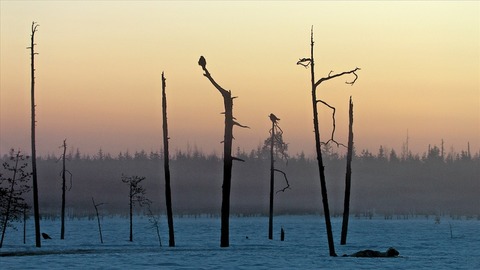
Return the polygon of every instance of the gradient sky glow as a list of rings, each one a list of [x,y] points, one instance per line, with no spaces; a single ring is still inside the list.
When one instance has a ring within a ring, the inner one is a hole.
[[[36,52],[37,150],[40,155],[61,153],[59,147],[65,138],[71,150],[79,148],[82,153],[95,154],[99,149],[117,155],[120,151],[157,150],[162,148],[161,117],[161,72],[165,71],[167,82],[168,112],[171,149],[197,148],[207,153],[221,153],[223,136],[223,102],[221,96],[204,76],[197,62],[200,55],[205,56],[209,70],[218,83],[238,97],[234,104],[234,114],[239,121],[252,129],[236,129],[234,146],[249,151],[257,147],[267,137],[270,124],[268,116],[272,111],[278,116],[292,155],[303,151],[310,155],[314,148],[309,70],[295,64],[298,59],[309,56],[310,27],[314,25],[316,78],[324,77],[332,70],[339,72],[360,67],[359,78],[354,86],[345,85],[346,76],[318,87],[318,96],[337,108],[337,139],[346,143],[348,127],[348,97],[353,95],[355,115],[354,126],[356,149],[368,149],[376,154],[380,144],[399,152],[408,132],[410,148],[414,153],[425,153],[429,143],[439,145],[444,139],[446,149],[466,150],[468,141],[473,152],[480,151],[480,5],[479,1],[399,2],[253,1],[224,2],[180,1],[0,1],[0,153],[5,155],[12,146],[30,153],[30,58],[28,50],[32,20],[39,23]],[[331,133],[331,115],[329,110],[321,109],[321,131],[324,139]]]

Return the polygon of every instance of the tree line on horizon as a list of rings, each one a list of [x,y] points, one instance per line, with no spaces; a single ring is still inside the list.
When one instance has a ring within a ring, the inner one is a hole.
[[[435,145],[426,152],[421,154],[397,155],[393,149],[389,151],[381,145],[376,153],[365,150],[353,155],[352,196],[356,201],[352,203],[354,214],[376,209],[379,214],[399,214],[410,212],[435,214],[441,212],[463,214],[477,214],[475,207],[477,199],[464,204],[464,212],[461,207],[449,209],[442,202],[454,196],[443,189],[464,190],[466,195],[473,192],[478,184],[478,170],[480,163],[480,152],[472,154],[465,150],[458,152],[450,152],[442,158],[441,148]],[[127,150],[115,156],[99,151],[97,155],[83,155],[79,150],[66,154],[68,170],[73,174],[71,190],[67,194],[67,212],[71,215],[90,215],[92,211],[90,194],[82,197],[82,193],[93,194],[98,201],[102,197],[108,198],[109,203],[103,207],[113,214],[122,214],[127,210],[122,207],[125,203],[121,190],[125,189],[120,181],[122,173],[129,175],[140,175],[146,177],[145,183],[148,196],[156,203],[154,209],[164,214],[165,208],[159,204],[160,193],[163,189],[158,177],[164,173],[162,166],[163,158],[162,151],[136,151],[131,154]],[[220,189],[221,167],[221,157],[213,153],[207,154],[193,148],[190,152],[178,150],[170,155],[173,193],[186,198],[174,198],[174,207],[179,214],[216,213],[218,204],[218,194],[212,194],[212,190]],[[268,196],[269,162],[269,153],[267,147],[259,147],[248,152],[237,148],[235,155],[244,160],[233,172],[234,186],[233,196],[244,193],[249,194],[251,204],[235,201],[233,211],[238,214],[266,214],[264,205]],[[291,187],[289,192],[276,194],[278,213],[292,214],[319,213],[316,205],[312,205],[309,200],[319,201],[316,189],[314,165],[315,159],[302,153],[287,157],[287,162],[278,163],[279,168],[288,173]],[[39,187],[42,192],[41,204],[44,214],[57,214],[60,206],[62,174],[61,155],[38,156],[39,173],[44,180]],[[325,166],[328,171],[327,176],[332,179],[329,184],[332,188],[334,213],[341,211],[340,194],[344,184],[342,178],[344,173],[345,155],[339,153],[330,145],[323,146]],[[409,197],[425,198],[436,193],[437,200],[416,206],[408,203],[402,203],[402,199]],[[392,202],[384,202],[382,192],[390,190]],[[111,196],[106,197],[104,190],[114,191]],[[308,199],[303,206],[299,200],[303,196]],[[373,192],[366,198],[358,199],[369,192]],[[8,161],[9,157],[4,154],[3,161]],[[464,200],[477,198],[465,196]],[[188,203],[195,198],[200,201]],[[404,194],[402,190],[411,190]],[[440,194],[446,195],[443,200]],[[443,185],[435,186],[436,182]],[[430,192],[425,186],[430,186]],[[439,207],[434,207],[437,201]],[[395,192],[395,187],[400,188]]]
[[[441,145],[429,144],[426,150],[420,153],[406,152],[402,145],[402,151],[398,151],[393,148],[381,145],[375,152],[368,149],[363,149],[359,151],[353,146],[353,158],[358,160],[365,159],[370,159],[385,160],[395,162],[417,161],[426,162],[434,160],[449,163],[480,159],[480,149],[473,153],[469,148],[456,151],[452,148],[446,152]],[[128,150],[121,151],[116,154],[105,152],[100,147],[96,154],[84,153],[79,148],[71,149],[66,155],[67,161],[82,160],[86,161],[91,160],[156,160],[163,159],[163,147],[158,150],[136,150],[132,152]],[[215,152],[205,152],[194,145],[193,147],[188,146],[187,149],[176,149],[169,157],[173,159],[191,158],[214,159],[221,159],[222,156]],[[263,145],[259,145],[254,149],[246,150],[239,147],[235,148],[235,155],[252,159],[265,159],[269,158],[269,150]],[[322,145],[322,149],[327,159],[344,159],[346,155],[343,151],[339,151],[341,147],[335,147],[331,145]],[[293,155],[288,154],[288,159],[305,159],[310,160],[315,158],[313,154],[307,155],[303,150]],[[53,151],[46,154],[37,156],[39,160],[61,160],[61,154],[57,156]],[[1,157],[4,161],[9,158],[9,154],[5,154]]]

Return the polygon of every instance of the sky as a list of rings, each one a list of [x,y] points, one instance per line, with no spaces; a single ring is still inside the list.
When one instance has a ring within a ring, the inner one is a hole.
[[[340,72],[359,67],[358,79],[353,86],[344,83],[352,77],[346,76],[320,84],[316,96],[336,108],[336,139],[346,144],[348,128],[348,99],[353,97],[355,146],[357,150],[367,149],[376,154],[380,145],[400,152],[408,137],[409,149],[415,153],[425,153],[429,144],[440,146],[443,139],[447,152],[466,150],[469,142],[472,153],[480,150],[480,1],[343,1],[339,2],[315,1],[20,1],[0,1],[0,154],[6,154],[11,147],[30,153],[30,62],[29,47],[32,21],[38,22],[39,26],[35,38],[37,55],[35,59],[36,77],[37,153],[60,155],[62,142],[65,138],[69,149],[93,155],[100,149],[115,156],[120,152],[156,151],[162,148],[161,73],[165,72],[167,80],[168,119],[171,150],[197,150],[221,155],[223,135],[223,101],[220,94],[205,77],[197,61],[203,54],[212,77],[234,96],[234,117],[250,129],[234,129],[234,147],[248,152],[262,144],[271,125],[268,115],[272,113],[278,116],[290,154],[314,154],[310,70],[296,64],[299,58],[310,57],[310,28],[314,29],[316,78],[327,77],[330,71]],[[331,135],[331,109],[320,107],[320,134],[325,141]]]

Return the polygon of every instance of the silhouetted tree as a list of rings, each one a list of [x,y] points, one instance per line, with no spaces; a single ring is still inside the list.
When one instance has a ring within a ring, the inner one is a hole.
[[[1,224],[2,234],[0,242],[0,248],[2,247],[7,226],[11,226],[11,222],[20,220],[25,211],[28,206],[24,199],[23,194],[30,190],[28,183],[32,174],[25,171],[28,165],[26,161],[27,158],[19,151],[16,152],[11,148],[9,160],[3,163],[3,169],[12,175],[8,177],[0,173],[0,202]]]
[[[230,201],[231,179],[233,160],[245,161],[243,160],[232,156],[233,125],[236,125],[245,128],[249,128],[236,122],[233,116],[233,99],[237,97],[232,97],[231,92],[226,90],[219,85],[217,83],[212,77],[206,67],[206,60],[202,55],[197,63],[203,68],[204,75],[221,94],[224,101],[225,114],[224,145],[224,150],[223,161],[224,165],[223,172],[222,198],[221,221],[221,238],[220,247],[229,247],[229,223]]]
[[[353,153],[353,104],[352,99],[350,96],[349,109],[349,134],[348,138],[347,161],[346,168],[345,187],[344,208],[342,226],[341,236],[341,240],[340,244],[345,246],[347,237],[348,227],[350,208],[350,200],[351,180],[351,176],[352,172],[351,165]]]
[[[159,222],[158,220],[153,213],[150,207],[150,205],[148,205],[147,213],[149,217],[149,221],[151,222],[153,226],[156,230],[157,237],[159,242],[159,246],[161,247],[162,246],[160,233]]]
[[[150,204],[150,200],[146,196],[146,191],[144,187],[140,183],[147,178],[143,177],[137,176],[131,176],[129,177],[124,175],[123,174],[121,179],[123,183],[126,183],[129,187],[129,220],[130,228],[129,237],[129,241],[133,241],[133,207],[137,202],[141,206]]]
[[[31,59],[31,132],[32,164],[33,193],[34,218],[35,222],[35,231],[36,247],[41,247],[40,228],[40,220],[39,207],[37,175],[36,157],[35,134],[35,127],[36,123],[35,116],[35,72],[34,59],[36,54],[34,50],[35,43],[34,42],[35,33],[37,32],[37,27],[39,26],[36,22],[32,22],[31,35],[31,46],[26,49],[30,49]]]
[[[269,116],[272,123],[272,127],[270,130],[270,138],[265,141],[265,146],[269,145],[270,149],[270,186],[269,209],[269,218],[268,237],[270,240],[273,239],[273,216],[274,194],[274,184],[275,180],[274,177],[275,171],[282,173],[284,175],[287,185],[282,191],[284,191],[289,187],[289,183],[285,173],[281,170],[275,169],[274,162],[275,164],[275,158],[274,153],[276,149],[283,157],[286,157],[287,144],[283,140],[283,130],[279,127],[278,122],[280,119],[276,117],[272,112]]]
[[[65,215],[66,195],[66,189],[67,191],[66,182],[66,174],[68,173],[70,176],[70,189],[71,187],[72,174],[67,170],[66,169],[66,139],[65,139],[62,146],[60,147],[63,147],[63,152],[61,156],[62,162],[62,169],[61,173],[62,181],[62,196],[61,217],[61,235],[60,239],[64,240],[65,234]]]
[[[313,113],[314,131],[315,137],[317,158],[319,171],[323,206],[326,226],[329,249],[330,256],[336,256],[333,239],[330,217],[325,177],[323,159],[322,161],[321,145],[317,105],[319,102],[333,109],[335,109],[322,100],[317,99],[316,90],[319,85],[324,82],[344,75],[351,74],[355,76],[355,80],[345,83],[353,85],[358,77],[355,72],[361,69],[357,68],[352,70],[331,75],[333,71],[331,71],[328,76],[317,80],[315,79],[314,64],[314,50],[313,25],[311,31],[310,54],[310,58],[303,58],[297,61],[297,65],[301,65],[305,67],[310,66],[311,76],[311,87],[312,99]],[[335,130],[333,128],[332,137],[329,141],[333,140],[333,133]]]
[[[101,227],[100,218],[98,210],[98,206],[100,206],[104,203],[96,204],[93,197],[92,198],[92,202],[95,209],[97,219],[99,234],[100,240],[103,245],[102,227],[101,229]]]
[[[168,141],[169,139],[168,134],[167,111],[166,86],[166,79],[162,71],[162,101],[163,123],[163,133],[164,155],[164,161],[165,183],[165,196],[166,200],[167,216],[169,232],[169,246],[174,248],[175,244],[174,231],[173,215],[171,193],[170,179],[169,156],[169,145]],[[157,228],[158,231],[158,225]]]

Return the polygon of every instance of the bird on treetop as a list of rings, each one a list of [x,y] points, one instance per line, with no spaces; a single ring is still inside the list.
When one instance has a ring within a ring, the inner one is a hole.
[[[274,122],[276,122],[280,120],[280,119],[276,117],[272,112],[269,116],[271,121]]]
[[[206,67],[206,59],[202,56],[200,56],[198,63],[202,68],[203,69],[207,68]]]

